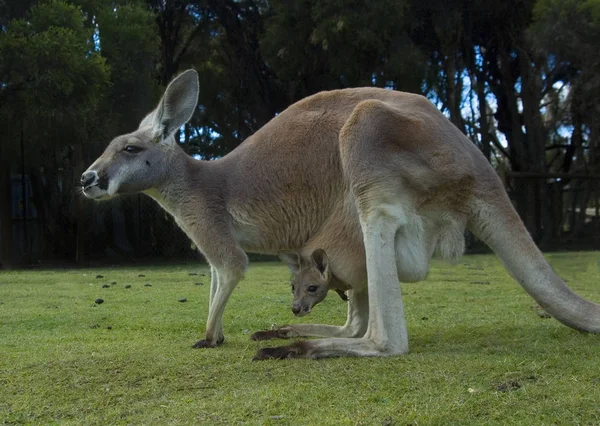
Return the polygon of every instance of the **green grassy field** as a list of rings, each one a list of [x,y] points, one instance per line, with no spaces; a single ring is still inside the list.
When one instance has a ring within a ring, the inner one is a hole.
[[[268,345],[281,345],[284,341],[254,342],[248,340],[251,333],[274,325],[304,321],[343,324],[346,306],[334,292],[306,318],[295,319],[290,310],[289,272],[281,264],[252,264],[246,277],[233,294],[225,314],[225,344],[217,349],[195,350],[190,346],[203,335],[207,311],[210,278],[208,268],[202,265],[4,272],[0,273],[0,424],[166,424],[337,425],[600,424],[600,336],[579,333],[539,315],[534,303],[504,271],[494,256],[467,256],[455,267],[435,261],[426,282],[403,285],[411,348],[408,356],[385,359],[353,359],[250,361],[258,348]],[[576,292],[600,303],[600,253],[555,253],[548,256],[553,266]],[[96,298],[104,298],[104,304],[94,304]]]

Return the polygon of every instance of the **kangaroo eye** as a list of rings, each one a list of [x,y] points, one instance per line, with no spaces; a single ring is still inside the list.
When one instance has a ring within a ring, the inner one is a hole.
[[[122,150],[124,151],[131,154],[136,154],[142,151],[143,149],[137,146],[132,145],[128,145]]]
[[[317,286],[312,285],[308,287],[307,291],[311,293],[313,293],[317,291]]]

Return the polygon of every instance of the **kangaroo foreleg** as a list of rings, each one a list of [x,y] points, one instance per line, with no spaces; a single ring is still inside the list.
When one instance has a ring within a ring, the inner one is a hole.
[[[211,261],[211,293],[209,303],[209,309],[205,339],[196,342],[193,346],[195,348],[205,348],[214,347],[220,345],[224,340],[222,317],[229,298],[234,289],[244,274],[247,262],[247,257],[243,251],[240,249],[230,254],[228,263],[214,265]],[[232,261],[237,258],[237,262]]]
[[[219,277],[217,268],[211,265],[211,281],[210,285],[209,306],[209,312],[210,314],[213,304],[219,285]],[[223,327],[221,322],[220,328],[215,330],[214,334],[219,337],[217,339],[217,344],[221,344],[224,340]],[[199,346],[201,341],[198,341],[194,346],[195,348],[200,347],[205,347],[203,346]]]
[[[215,295],[218,288],[218,273],[216,268],[211,265],[211,280],[210,287],[209,306],[209,311],[211,306]]]

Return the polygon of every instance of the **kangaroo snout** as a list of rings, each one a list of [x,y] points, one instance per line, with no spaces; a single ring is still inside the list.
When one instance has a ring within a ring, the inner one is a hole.
[[[82,174],[81,179],[80,181],[83,188],[89,187],[91,185],[97,180],[98,176],[96,172],[94,171],[87,171]]]
[[[292,311],[295,316],[301,317],[306,315],[311,312],[309,311],[311,310],[309,306],[304,306],[296,304],[295,303],[292,307]]]

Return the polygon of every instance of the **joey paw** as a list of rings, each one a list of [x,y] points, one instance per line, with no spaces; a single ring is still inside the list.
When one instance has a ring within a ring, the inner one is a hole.
[[[279,330],[274,329],[276,330],[268,330],[258,331],[253,334],[250,336],[250,340],[257,341],[276,339],[280,338],[284,338],[279,331]]]
[[[272,359],[302,358],[306,357],[307,353],[307,347],[306,342],[297,342],[290,345],[277,347],[265,348],[260,349],[256,354],[253,359],[253,361]]]

